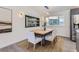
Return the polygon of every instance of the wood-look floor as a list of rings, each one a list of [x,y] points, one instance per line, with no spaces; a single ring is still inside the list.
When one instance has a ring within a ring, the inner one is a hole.
[[[75,52],[76,51],[76,43],[71,41],[68,38],[62,38],[61,37],[57,39],[54,43],[51,44],[51,45],[41,46],[39,44],[37,44],[36,49],[35,51],[38,51],[38,52],[51,52],[52,50],[53,52],[62,52],[63,51],[63,52]],[[0,49],[0,52],[33,52],[33,50],[32,50],[32,45],[30,44],[29,48],[27,48],[27,41],[25,40],[25,41],[21,41],[22,42],[17,43],[4,48]],[[52,45],[53,44],[53,45]]]
[[[27,41],[23,41],[18,43],[18,46],[22,48],[26,51],[27,50],[33,52],[33,51],[40,52],[51,52],[51,51],[55,52],[59,52],[63,51],[64,45],[64,38],[60,37],[56,37],[58,38],[54,38],[56,39],[52,42],[45,42],[47,43],[43,46],[40,45],[42,44],[37,44],[35,50],[33,50],[33,44],[29,44],[29,48],[27,48],[28,44],[27,45]]]

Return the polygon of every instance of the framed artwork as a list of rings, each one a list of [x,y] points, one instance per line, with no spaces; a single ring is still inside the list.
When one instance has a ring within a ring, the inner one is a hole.
[[[25,28],[32,27],[36,27],[40,26],[40,19],[36,17],[25,15]]]
[[[0,33],[3,33],[12,32],[12,10],[7,8],[1,7],[0,8]]]

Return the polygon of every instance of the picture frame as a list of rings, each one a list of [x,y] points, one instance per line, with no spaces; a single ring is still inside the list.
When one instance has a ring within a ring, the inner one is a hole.
[[[40,26],[40,19],[36,17],[27,15],[25,15],[25,28],[32,27],[36,27]]]
[[[12,32],[12,10],[8,8],[2,7],[0,7],[0,33],[5,33]]]

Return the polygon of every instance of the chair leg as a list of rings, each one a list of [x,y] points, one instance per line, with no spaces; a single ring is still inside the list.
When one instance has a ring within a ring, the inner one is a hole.
[[[36,44],[34,44],[33,50],[35,50]]]
[[[27,42],[27,49],[29,46],[29,42]]]
[[[42,40],[41,42],[41,47],[42,45]]]

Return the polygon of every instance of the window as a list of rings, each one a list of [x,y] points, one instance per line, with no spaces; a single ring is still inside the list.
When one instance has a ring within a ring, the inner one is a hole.
[[[57,16],[53,17],[49,17],[47,22],[49,26],[50,25],[64,25],[64,17],[60,16],[59,17]]]
[[[64,19],[61,19],[60,17],[59,21],[59,25],[63,25],[64,23]]]
[[[59,25],[59,20],[57,19],[49,19],[49,25]]]

